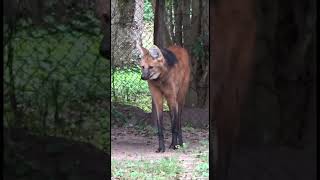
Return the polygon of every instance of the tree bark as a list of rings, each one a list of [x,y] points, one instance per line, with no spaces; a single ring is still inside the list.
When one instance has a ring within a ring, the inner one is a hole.
[[[167,47],[172,44],[172,41],[170,37],[169,30],[169,29],[166,22],[167,13],[166,11],[165,2],[160,2],[159,0],[160,6],[157,13],[156,10],[156,4],[157,0],[152,0],[152,3],[154,15],[154,31],[157,31],[160,33],[159,36],[163,36],[161,38],[163,42],[162,42],[160,47]],[[156,34],[154,34],[154,42],[156,42]],[[157,21],[159,22],[155,22],[157,18],[159,18]],[[158,13],[159,15],[156,14]],[[156,29],[157,27],[157,30]]]
[[[187,40],[186,38],[186,43],[190,57],[191,65],[192,68],[191,75],[190,87],[186,98],[186,105],[191,107],[196,106],[198,101],[197,94],[197,84],[196,80],[197,72],[197,57],[194,56],[192,52],[192,44],[193,46],[199,34],[198,32],[199,26],[199,1],[192,0],[192,8],[191,31],[190,36]]]
[[[191,24],[190,13],[191,15],[190,6],[190,1],[192,0],[183,0],[181,4],[183,10],[182,11],[182,15],[181,13],[182,19],[182,27],[183,35],[182,33],[183,39],[183,46],[187,48],[188,49],[190,49],[191,43],[192,45],[191,40],[190,42],[192,36],[191,31]]]
[[[173,0],[174,11],[175,27],[175,36],[174,43],[179,44],[177,45],[182,45],[182,27],[181,29],[182,24],[182,20],[181,5],[180,5],[178,0]]]
[[[154,44],[158,46],[159,47],[163,48],[165,43],[164,36],[162,32],[164,32],[164,27],[162,23],[164,22],[164,12],[165,6],[164,1],[162,1],[156,0],[155,6],[154,21]]]
[[[173,18],[174,20],[173,13],[173,0],[169,1],[170,4],[168,6],[168,20],[169,24],[168,28],[169,26],[169,31],[170,39],[174,39],[174,23]]]
[[[111,31],[111,59],[113,67],[128,67],[133,65],[136,63],[134,59],[137,59],[133,56],[135,56],[136,49],[135,45],[137,41],[141,40],[143,29],[143,24],[141,23],[143,18],[143,6],[139,6],[139,4],[143,3],[143,0],[132,0],[128,1],[120,0],[112,0],[111,3],[112,14],[111,21],[112,26]]]

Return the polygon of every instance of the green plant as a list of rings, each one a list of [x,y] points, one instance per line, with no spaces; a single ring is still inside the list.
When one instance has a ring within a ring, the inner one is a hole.
[[[13,70],[15,81],[14,85],[18,106],[23,118],[20,125],[29,129],[34,133],[44,133],[50,135],[63,136],[84,141],[88,141],[105,150],[108,151],[110,142],[108,135],[110,131],[109,122],[110,122],[109,113],[106,109],[109,105],[110,93],[110,63],[102,58],[98,53],[100,38],[98,21],[83,21],[77,28],[73,28],[77,22],[75,21],[68,25],[58,24],[52,16],[47,16],[44,21],[56,22],[55,28],[47,28],[32,26],[30,20],[21,20],[17,26],[17,31],[15,35],[11,40],[14,49]],[[9,70],[6,65],[8,60],[8,50],[4,47],[4,88],[7,89],[10,84],[9,75]],[[4,103],[6,108],[4,114],[9,125],[12,120],[12,110],[6,97]],[[85,27],[90,25],[92,32],[82,31]]]
[[[112,160],[112,175],[114,178],[129,179],[174,179],[178,178],[182,171],[182,168],[179,161],[175,158],[162,158],[164,159],[156,160],[135,160],[137,161],[129,160],[124,160],[120,161],[116,160]]]
[[[111,95],[112,93],[111,101],[134,106],[138,107],[146,112],[151,112],[151,95],[146,81],[141,80],[141,73],[139,68],[123,68],[122,69],[118,68],[113,70],[112,75],[112,82]],[[168,111],[169,109],[166,103],[164,103],[164,111]]]
[[[144,110],[145,111],[150,112],[151,110],[151,98],[147,83],[140,78],[141,75],[139,70],[135,68],[130,68],[132,69],[118,69],[113,72],[112,83],[112,102],[120,102],[129,105],[134,105]]]
[[[151,0],[144,0],[144,12],[143,17],[144,21],[151,22],[153,21],[154,17],[153,8],[151,2]]]
[[[199,150],[196,155],[196,156],[200,161],[200,163],[196,166],[195,171],[196,176],[204,177],[208,177],[209,175],[209,152],[207,151],[203,151]],[[203,147],[207,147],[208,144],[204,143],[201,143],[205,146]]]
[[[193,45],[193,49],[192,52],[194,56],[200,58],[198,59],[202,59],[202,56],[203,58],[205,54],[203,41],[201,37],[198,37],[196,41]]]
[[[199,176],[204,177],[208,177],[209,175],[209,164],[205,162],[203,162],[199,164],[196,166],[196,171],[198,175]]]

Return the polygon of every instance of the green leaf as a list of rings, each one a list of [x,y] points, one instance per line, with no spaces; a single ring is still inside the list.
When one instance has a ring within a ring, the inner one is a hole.
[[[57,28],[58,29],[61,31],[66,31],[67,30],[67,26],[63,25],[58,25]]]

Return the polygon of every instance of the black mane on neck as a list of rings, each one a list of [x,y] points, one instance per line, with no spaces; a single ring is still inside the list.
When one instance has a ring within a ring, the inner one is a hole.
[[[165,48],[164,49],[160,49],[163,55],[165,60],[168,65],[168,66],[172,66],[178,62],[178,61],[174,53],[169,50]]]

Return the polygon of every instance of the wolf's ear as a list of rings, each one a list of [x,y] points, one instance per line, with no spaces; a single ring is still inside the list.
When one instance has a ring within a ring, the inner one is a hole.
[[[160,49],[155,45],[154,46],[154,47],[149,50],[150,55],[155,59],[159,61],[163,61],[163,55]]]
[[[140,45],[137,41],[136,43],[136,46],[141,54],[141,56],[143,56],[147,54],[148,52],[149,51],[141,46]]]

